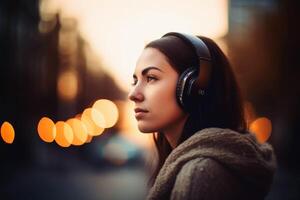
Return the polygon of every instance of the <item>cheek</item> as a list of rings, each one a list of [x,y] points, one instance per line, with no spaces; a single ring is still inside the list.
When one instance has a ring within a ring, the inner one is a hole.
[[[153,122],[153,126],[155,126],[157,130],[162,130],[173,125],[178,123],[181,119],[183,119],[184,114],[183,112],[178,105],[176,101],[177,100],[172,99],[174,100],[164,101],[163,99],[159,102],[161,102],[161,104],[158,108],[153,115],[154,119]]]
[[[176,101],[175,91],[176,93],[176,86],[177,82],[174,80],[170,80],[162,82],[155,87],[153,87],[153,91],[149,91],[148,96],[150,98],[146,99],[146,101],[148,100],[151,107],[151,110],[154,112],[160,113],[160,114],[165,112],[166,111],[171,112],[178,107],[179,108]]]
[[[184,117],[184,113],[177,103],[175,95],[176,85],[176,81],[171,85],[163,84],[148,91],[146,98],[147,105],[149,106],[150,114],[147,118],[138,122],[139,129],[143,132],[154,132],[163,130],[165,128],[177,123]]]

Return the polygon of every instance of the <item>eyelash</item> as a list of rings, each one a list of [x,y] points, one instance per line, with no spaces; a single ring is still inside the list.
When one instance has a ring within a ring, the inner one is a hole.
[[[137,79],[133,79],[133,83],[130,84],[133,86],[135,86],[137,82]]]
[[[154,81],[159,79],[156,78],[156,77],[148,75],[149,76],[146,76],[147,83],[154,80]],[[134,78],[133,83],[131,85],[133,86],[137,84],[137,79]]]
[[[157,79],[157,78],[153,76],[147,76],[146,78],[148,83],[149,82],[152,80],[158,80]],[[151,80],[149,80],[150,78]]]

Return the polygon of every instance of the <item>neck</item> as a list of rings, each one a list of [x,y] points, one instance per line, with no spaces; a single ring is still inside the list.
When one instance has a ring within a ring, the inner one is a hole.
[[[185,123],[187,119],[187,115],[184,119],[179,121],[179,122],[164,130],[163,129],[163,133],[169,143],[173,150],[176,146],[177,146],[179,138],[181,137],[181,134],[183,130]]]

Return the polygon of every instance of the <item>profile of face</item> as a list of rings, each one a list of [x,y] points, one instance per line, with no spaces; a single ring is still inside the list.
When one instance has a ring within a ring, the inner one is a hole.
[[[138,127],[140,131],[145,133],[162,132],[174,129],[177,125],[182,123],[186,118],[186,113],[181,109],[177,103],[175,94],[177,81],[179,76],[169,63],[166,56],[157,49],[148,47],[144,49],[142,53],[138,59],[133,77],[133,86],[128,96],[135,104],[135,117],[138,123]]]

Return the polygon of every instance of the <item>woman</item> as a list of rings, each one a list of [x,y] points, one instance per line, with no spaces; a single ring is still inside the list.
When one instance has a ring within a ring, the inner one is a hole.
[[[243,108],[237,83],[227,58],[216,44],[211,39],[173,32],[165,35],[161,38],[153,41],[147,45],[138,59],[133,77],[133,86],[128,98],[135,102],[135,116],[137,120],[139,131],[146,133],[152,133],[158,153],[158,164],[150,182],[152,187],[146,199],[205,199],[209,200],[220,199],[264,199],[269,189],[275,169],[275,160],[272,148],[269,144],[258,144],[252,134],[247,133],[246,125],[243,112]]]

